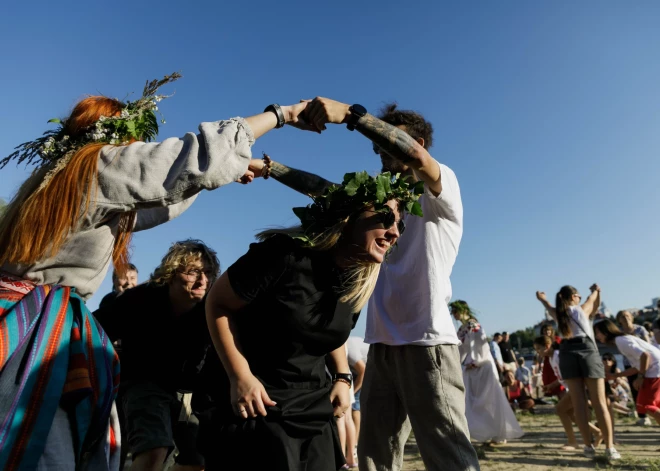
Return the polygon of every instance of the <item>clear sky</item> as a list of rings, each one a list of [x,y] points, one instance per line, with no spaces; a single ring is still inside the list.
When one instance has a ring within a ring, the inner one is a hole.
[[[660,3],[652,1],[458,2],[379,1],[293,2],[65,2],[7,2],[0,18],[0,155],[7,155],[15,145],[41,135],[49,118],[66,115],[80,97],[99,93],[124,99],[129,91],[139,95],[145,80],[179,70],[185,77],[166,90],[177,94],[159,106],[167,119],[159,137],[179,136],[197,129],[199,122],[255,114],[271,103],[289,104],[319,95],[375,109],[394,99],[403,107],[421,111],[435,126],[433,157],[457,171],[465,207],[465,233],[452,277],[455,298],[466,299],[477,312],[487,332],[519,329],[539,321],[543,312],[533,293],[539,288],[553,295],[566,282],[586,292],[592,281],[601,283],[604,300],[611,310],[649,304],[651,298],[660,295],[660,191]],[[217,250],[224,269],[246,251],[256,232],[265,227],[295,223],[292,207],[306,204],[306,199],[271,179],[245,187],[233,184],[203,195],[180,219],[134,237],[134,260],[144,281],[173,241],[190,237],[202,239]],[[337,180],[347,171],[378,171],[379,162],[366,139],[337,125],[320,136],[287,128],[271,132],[254,145],[255,156],[266,150],[275,160]],[[11,166],[0,171],[0,196],[11,196],[28,171]],[[93,310],[111,285],[109,276],[89,304]],[[364,332],[364,315],[355,333]]]

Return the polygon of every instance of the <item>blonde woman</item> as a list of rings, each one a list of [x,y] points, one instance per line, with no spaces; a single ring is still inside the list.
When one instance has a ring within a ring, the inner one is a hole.
[[[384,173],[374,178],[362,173],[346,175],[343,186],[332,187],[311,206],[294,210],[303,223],[300,228],[269,231],[260,235],[261,240],[223,274],[212,288],[207,303],[207,319],[212,338],[223,367],[206,362],[207,394],[215,398],[216,408],[204,429],[202,443],[208,471],[224,469],[247,469],[335,471],[346,464],[333,417],[343,417],[350,404],[349,389],[352,382],[344,345],[362,308],[373,291],[380,266],[389,251],[393,249],[404,228],[402,217],[404,208],[413,206],[418,196],[410,191],[406,182]],[[333,376],[331,381],[325,373],[326,357]]]

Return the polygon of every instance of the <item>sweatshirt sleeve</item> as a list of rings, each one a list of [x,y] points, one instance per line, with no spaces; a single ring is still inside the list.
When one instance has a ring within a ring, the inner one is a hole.
[[[121,147],[106,146],[100,152],[98,172],[98,189],[95,204],[119,211],[128,211],[171,206],[189,199],[204,189],[211,190],[236,180],[244,174],[251,158],[251,147],[254,142],[252,131],[246,121],[241,118],[234,118],[227,120],[199,124],[199,134],[188,133],[182,138],[171,138],[158,143],[148,143],[138,142]]]

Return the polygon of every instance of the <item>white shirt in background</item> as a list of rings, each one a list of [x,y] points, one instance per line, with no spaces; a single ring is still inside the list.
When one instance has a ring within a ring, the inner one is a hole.
[[[625,356],[633,367],[639,369],[640,365],[640,358],[643,353],[648,353],[650,357],[649,364],[645,377],[650,378],[656,378],[660,377],[660,350],[649,343],[632,335],[623,335],[615,338],[615,343],[621,354]]]
[[[424,217],[405,214],[406,231],[381,267],[377,284],[368,305],[365,342],[372,344],[432,346],[442,344],[459,344],[448,306],[452,296],[450,277],[457,255],[463,231],[463,209],[458,181],[453,171],[443,164],[439,164],[441,173],[442,191],[436,198],[425,185],[425,193],[419,198]]]

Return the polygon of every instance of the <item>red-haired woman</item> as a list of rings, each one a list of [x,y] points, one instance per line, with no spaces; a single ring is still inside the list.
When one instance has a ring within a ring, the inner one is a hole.
[[[35,164],[39,167],[21,186],[0,220],[0,469],[117,469],[119,454],[104,451],[117,438],[108,426],[119,378],[117,358],[110,342],[87,309],[84,302],[98,289],[112,261],[119,272],[128,265],[128,248],[131,234],[167,222],[187,209],[201,190],[211,190],[242,178],[245,183],[261,174],[252,172],[251,147],[255,139],[272,129],[287,124],[306,128],[297,118],[307,103],[284,107],[272,105],[264,113],[249,117],[202,123],[198,133],[147,144],[157,134],[156,104],[164,96],[155,94],[158,87],[179,77],[175,75],[148,84],[141,99],[126,103],[102,96],[88,97],[78,103],[58,131],[17,147],[17,151],[0,162],[0,168],[12,160]]]
[[[591,293],[581,306],[580,303],[582,298],[575,288],[567,285],[562,287],[556,296],[556,307],[551,306],[543,292],[536,292],[537,297],[556,321],[563,339],[560,345],[559,359],[561,376],[566,383],[573,406],[576,422],[581,434],[584,446],[583,453],[588,457],[595,457],[596,452],[592,442],[592,433],[589,426],[589,410],[585,387],[588,392],[606,447],[606,457],[610,462],[622,458],[614,447],[612,425],[605,394],[605,371],[595,341],[592,320],[600,305],[600,287],[595,284],[590,287]]]

